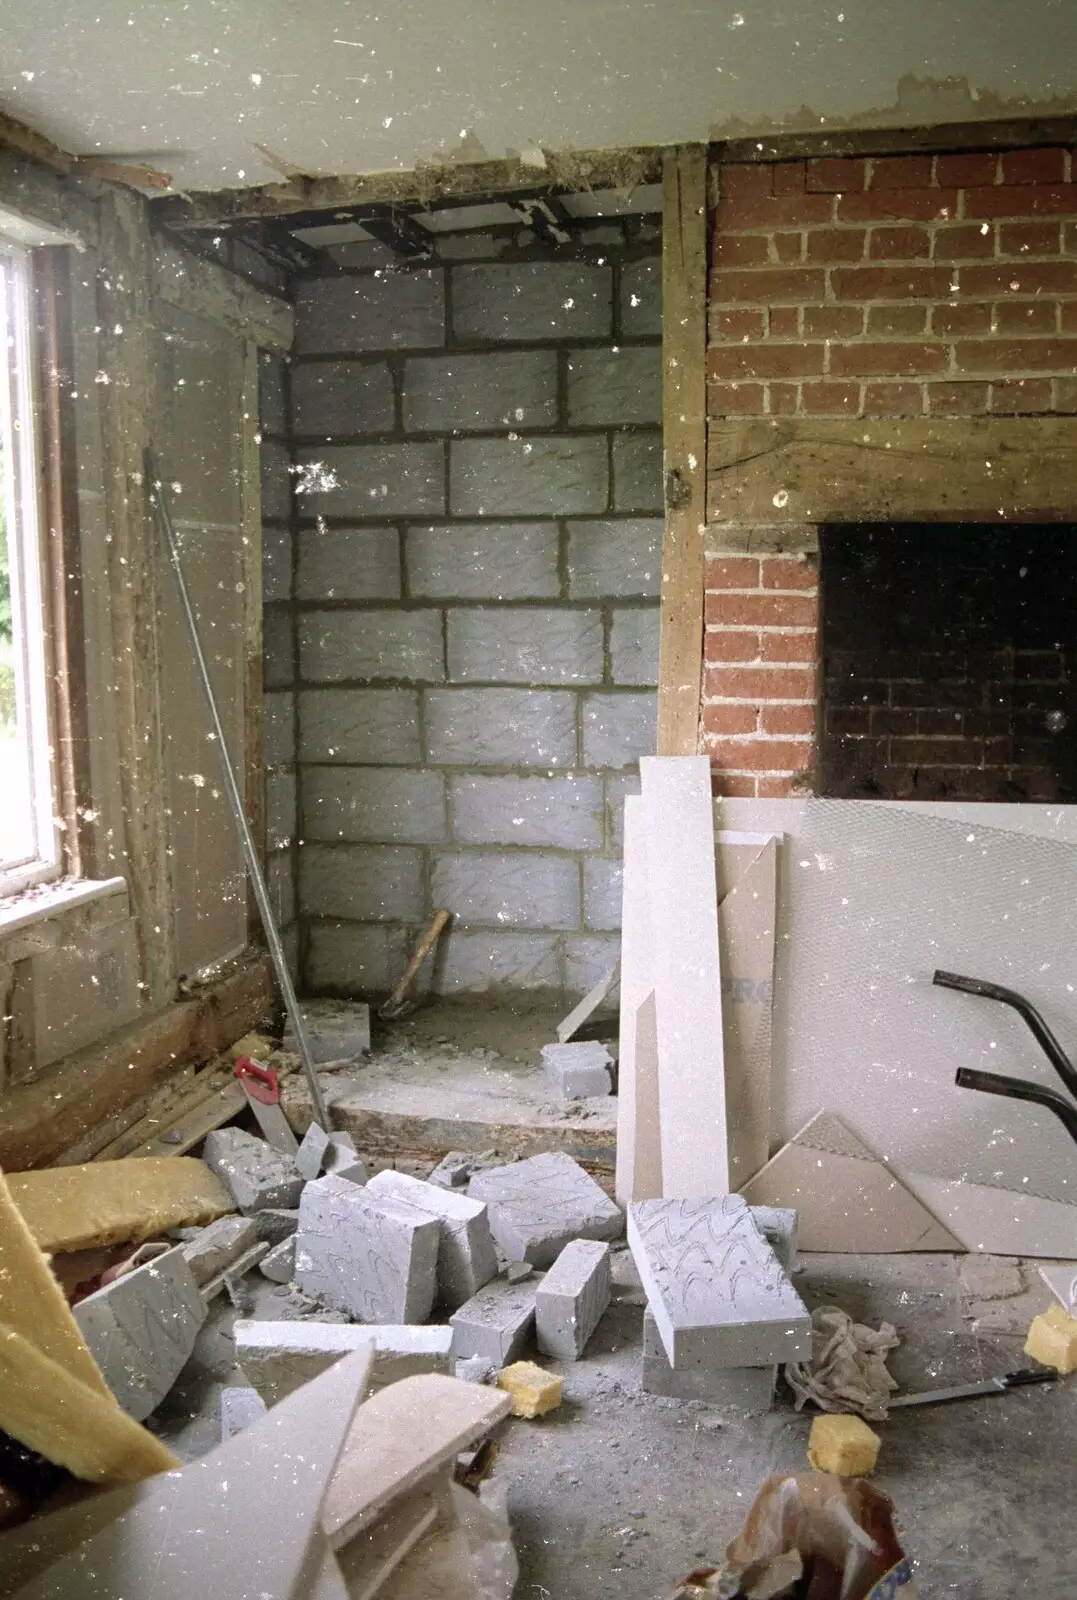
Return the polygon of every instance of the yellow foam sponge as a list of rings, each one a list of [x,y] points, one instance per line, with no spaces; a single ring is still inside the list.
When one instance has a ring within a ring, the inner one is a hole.
[[[1048,1311],[1035,1317],[1031,1324],[1024,1349],[1026,1354],[1066,1375],[1077,1370],[1077,1318],[1070,1317],[1060,1304],[1053,1304]]]
[[[542,1369],[536,1363],[521,1361],[504,1368],[497,1376],[497,1385],[511,1395],[514,1416],[533,1419],[558,1407],[562,1401],[563,1379]]]
[[[808,1455],[810,1463],[816,1470],[832,1473],[842,1477],[863,1475],[871,1472],[876,1464],[881,1440],[859,1416],[840,1414],[824,1414],[814,1419],[809,1440]]]

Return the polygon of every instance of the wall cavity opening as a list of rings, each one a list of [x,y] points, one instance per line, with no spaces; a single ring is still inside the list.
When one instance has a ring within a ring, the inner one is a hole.
[[[821,532],[822,659],[818,793],[834,797],[971,801],[1077,801],[1077,619],[1077,528],[1059,525],[864,524],[826,527]]]

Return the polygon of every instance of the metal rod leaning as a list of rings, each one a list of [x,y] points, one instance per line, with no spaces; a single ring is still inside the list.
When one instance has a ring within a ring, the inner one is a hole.
[[[221,760],[226,791],[240,836],[250,879],[286,1011],[296,1039],[297,1049],[310,1088],[313,1116],[327,1132],[330,1128],[328,1112],[313,1060],[305,1024],[299,1008],[261,866],[243,806],[243,802],[220,716],[184,574],[167,491],[152,451],[147,448],[144,459],[147,487],[167,548]]]

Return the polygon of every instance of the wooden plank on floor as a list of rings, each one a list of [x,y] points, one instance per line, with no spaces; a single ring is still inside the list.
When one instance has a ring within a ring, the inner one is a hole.
[[[707,161],[706,146],[688,146],[666,153],[663,170],[662,322],[663,330],[663,445],[666,521],[661,560],[660,647],[657,748],[659,755],[694,755],[697,747],[703,640],[703,535],[706,516],[706,439]]]
[[[714,829],[709,762],[705,756],[643,758],[640,762],[645,825],[652,946],[654,953],[663,1197],[681,1199],[709,1198],[729,1192],[729,1171]]]

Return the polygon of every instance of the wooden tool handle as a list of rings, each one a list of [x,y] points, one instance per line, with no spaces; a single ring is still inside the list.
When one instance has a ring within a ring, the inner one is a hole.
[[[451,913],[446,910],[440,910],[435,917],[400,981],[390,995],[386,1005],[394,1006],[400,1003],[415,977],[422,963],[451,918]]]

